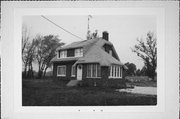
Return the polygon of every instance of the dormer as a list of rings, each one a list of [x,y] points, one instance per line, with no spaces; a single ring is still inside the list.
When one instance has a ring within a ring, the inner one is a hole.
[[[58,59],[63,58],[65,58],[72,57],[70,58],[75,57],[83,57],[83,48],[72,48],[74,49],[70,48],[72,49],[60,50],[59,49],[57,53],[57,57]]]
[[[75,57],[83,57],[83,48],[76,48],[75,51]]]
[[[105,30],[102,34],[102,38],[107,41],[109,41],[109,33],[106,31]]]
[[[102,47],[103,50],[116,59],[119,60],[118,56],[115,50],[113,45],[107,44],[105,43]]]
[[[60,58],[66,58],[67,56],[67,50],[58,50],[58,52],[57,57]]]

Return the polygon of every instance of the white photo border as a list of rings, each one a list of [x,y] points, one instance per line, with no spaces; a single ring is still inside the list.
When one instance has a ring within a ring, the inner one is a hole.
[[[162,1],[146,1],[148,2],[142,1],[115,1],[111,2],[103,1],[69,2],[51,1],[47,2],[33,1],[35,2],[27,1],[15,1],[17,2],[9,1],[3,1],[1,5],[2,25],[2,37],[2,60],[1,91],[2,95],[1,106],[1,119],[47,119],[51,118],[55,119],[64,118],[104,118],[102,119],[115,118],[132,119],[141,118],[150,119],[154,118],[161,119],[159,118],[168,119],[177,119],[179,112],[179,60],[179,32],[178,28],[179,24],[178,2]],[[157,69],[157,106],[103,106],[81,107],[77,106],[76,107],[70,106],[66,107],[55,106],[57,107],[49,106],[44,106],[40,107],[36,106],[22,106],[22,76],[21,72],[22,68],[21,55],[21,35],[22,17],[25,15],[31,16],[32,15],[61,15],[75,14],[75,12],[80,12],[76,14],[98,14],[103,15],[130,15],[134,14],[139,15],[155,15],[157,19],[157,46],[158,50],[157,59],[158,64]],[[55,11],[52,13],[53,10],[57,10],[61,8],[61,11]],[[117,10],[111,14],[112,10]],[[108,12],[103,11],[108,9]]]

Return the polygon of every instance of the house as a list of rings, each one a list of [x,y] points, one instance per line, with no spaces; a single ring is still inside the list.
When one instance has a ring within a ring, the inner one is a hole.
[[[89,85],[98,86],[103,86],[108,85],[108,86],[116,84],[117,85],[124,83],[123,73],[125,68],[126,68],[121,62],[112,43],[109,40],[109,35],[107,31],[103,32],[102,38],[95,38],[87,40],[82,41],[74,42],[68,45],[58,48],[57,49],[57,56],[52,59],[53,65],[53,76],[58,80],[77,80],[86,82],[85,84]]]

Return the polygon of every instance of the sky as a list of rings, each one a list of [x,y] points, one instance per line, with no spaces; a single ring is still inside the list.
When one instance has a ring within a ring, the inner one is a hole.
[[[109,41],[112,42],[120,59],[122,63],[130,62],[135,64],[137,68],[141,69],[144,65],[142,59],[136,55],[136,54],[132,52],[131,47],[132,49],[135,44],[137,44],[137,38],[141,38],[145,40],[147,32],[152,31],[150,32],[154,32],[156,35],[156,18],[155,16],[147,15],[113,15],[115,16],[107,15],[102,15],[104,16],[97,15],[93,15],[89,22],[90,29],[91,33],[98,29],[98,34],[101,38],[103,30],[104,31],[108,31],[109,35]],[[75,15],[65,16],[60,15],[62,16],[44,16],[46,17],[63,28],[78,36],[82,38],[82,39],[79,39],[59,28],[42,17],[40,16],[24,16],[23,19],[23,24],[26,25],[29,30],[30,34],[30,37],[33,38],[38,34],[43,35],[47,35],[51,34],[54,35],[58,35],[62,42],[69,44],[76,41],[80,41],[83,39],[86,40],[88,21],[88,15],[80,15],[82,16]]]

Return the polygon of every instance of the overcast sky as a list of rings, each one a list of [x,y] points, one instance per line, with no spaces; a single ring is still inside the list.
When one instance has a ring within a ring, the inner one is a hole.
[[[149,16],[141,15],[143,16],[135,15],[137,16],[129,15],[119,15],[111,16],[109,15],[99,16],[94,15],[90,20],[90,29],[93,33],[97,28],[99,36],[101,37],[103,31],[108,31],[109,33],[109,39],[113,44],[118,54],[121,61],[121,62],[125,63],[128,62],[133,63],[137,66],[136,67],[141,69],[144,65],[142,60],[134,53],[131,51],[131,47],[133,47],[137,43],[136,39],[139,38],[146,38],[146,35],[148,31],[153,31],[156,35],[156,17],[154,16]],[[51,34],[55,35],[59,35],[59,37],[64,43],[68,44],[75,41],[79,41],[82,39],[79,39],[71,35],[59,28],[40,16],[24,16],[23,19],[23,24],[28,25],[26,26],[30,29],[31,37],[32,38],[36,36],[36,34],[46,35]],[[84,39],[86,39],[87,31],[88,15],[79,16],[75,15],[70,15],[72,16],[46,16],[46,17],[65,29],[80,37]]]

